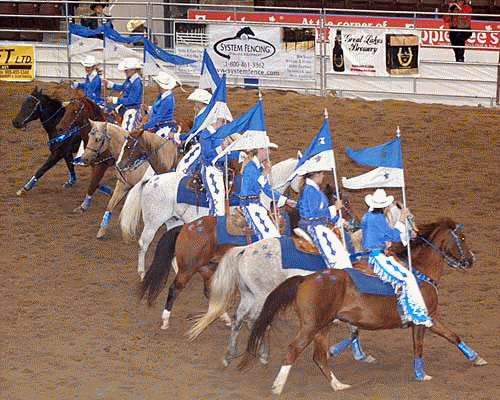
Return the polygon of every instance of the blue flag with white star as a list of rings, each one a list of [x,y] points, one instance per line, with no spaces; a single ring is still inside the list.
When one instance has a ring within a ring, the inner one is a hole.
[[[368,148],[359,150],[352,150],[350,147],[346,148],[346,153],[351,159],[357,163],[368,166],[396,168],[403,168],[401,145],[399,137],[391,141],[378,146]]]

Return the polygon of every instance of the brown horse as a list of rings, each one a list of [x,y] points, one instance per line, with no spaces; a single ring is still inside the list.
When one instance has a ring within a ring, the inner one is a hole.
[[[70,135],[79,135],[83,141],[86,147],[89,140],[89,133],[91,130],[90,120],[101,121],[105,121],[105,115],[97,104],[87,98],[79,91],[75,91],[74,97],[65,108],[64,114],[56,127],[56,131],[62,134],[66,133]],[[73,212],[83,212],[89,209],[93,194],[98,189],[108,195],[112,192],[111,188],[99,184],[106,170],[114,164],[114,160],[109,151],[103,153],[90,164],[91,172],[91,180],[88,187],[87,194],[82,204],[73,210]]]
[[[258,347],[277,312],[292,304],[299,317],[300,331],[294,340],[290,343],[287,356],[273,385],[273,393],[280,394],[287,379],[290,368],[301,353],[310,343],[314,341],[314,351],[313,358],[334,390],[346,389],[350,386],[340,383],[332,372],[328,364],[328,338],[332,321],[337,319],[367,330],[394,329],[401,327],[401,322],[395,297],[359,294],[349,274],[344,270],[335,270],[331,269],[306,276],[297,276],[290,278],[277,287],[267,298],[263,308],[253,327],[243,359],[239,367],[244,368],[256,360]],[[444,263],[457,268],[466,269],[472,265],[473,257],[467,246],[460,226],[448,218],[437,222],[419,227],[419,234],[412,249],[412,261],[416,275],[422,282],[421,291],[434,324],[430,329],[420,325],[412,325],[415,375],[418,381],[431,379],[423,370],[423,338],[426,330],[441,336],[459,348],[467,358],[477,365],[483,365],[487,363],[471,349],[453,332],[437,319],[436,314],[438,304],[437,287]]]

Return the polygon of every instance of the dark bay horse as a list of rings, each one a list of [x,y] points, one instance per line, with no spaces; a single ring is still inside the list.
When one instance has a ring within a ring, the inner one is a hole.
[[[66,163],[70,176],[69,181],[64,184],[65,187],[71,187],[76,181],[76,177],[73,162],[73,155],[78,149],[80,142],[80,136],[60,134],[55,128],[63,116],[65,109],[60,100],[54,99],[43,93],[36,87],[22,104],[19,112],[12,122],[13,126],[18,129],[25,128],[29,122],[39,119],[48,135],[48,143],[50,154],[42,166],[38,169],[34,175],[17,193],[18,196],[25,195],[45,173],[55,165],[59,160],[64,159]]]
[[[293,304],[299,318],[300,330],[295,339],[290,343],[287,355],[273,386],[273,391],[276,395],[281,393],[288,376],[290,368],[298,357],[310,343],[314,342],[313,358],[334,390],[346,389],[351,386],[342,383],[335,377],[328,364],[328,339],[332,321],[337,319],[365,330],[397,329],[401,326],[396,297],[359,294],[347,271],[331,269],[306,276],[296,276],[288,279],[277,287],[267,298],[262,310],[253,327],[244,356],[238,368],[245,368],[257,359],[257,351],[266,331],[279,311]],[[465,269],[472,265],[473,257],[467,246],[461,227],[448,218],[435,223],[419,226],[419,235],[412,246],[412,261],[416,277],[422,281],[421,291],[434,324],[430,329],[420,325],[412,325],[415,376],[418,381],[432,379],[423,371],[423,340],[426,330],[444,338],[461,350],[467,358],[477,365],[483,365],[487,362],[470,348],[453,332],[437,319],[436,315],[438,303],[437,285],[441,276],[444,263],[456,268]]]
[[[76,91],[74,97],[66,107],[64,114],[56,127],[57,132],[61,135],[67,135],[81,138],[85,146],[87,146],[91,129],[90,121],[105,121],[105,115],[97,104],[84,96],[82,92]],[[105,194],[110,195],[112,191],[108,186],[99,185],[107,169],[113,165],[115,161],[109,151],[105,151],[90,164],[91,172],[91,180],[88,187],[87,194],[82,204],[73,210],[73,212],[83,212],[89,209],[93,194],[98,189],[104,192]]]

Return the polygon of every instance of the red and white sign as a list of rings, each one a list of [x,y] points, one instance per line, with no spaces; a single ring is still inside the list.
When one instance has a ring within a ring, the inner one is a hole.
[[[435,46],[450,45],[448,33],[448,25],[444,23],[442,19],[422,19],[387,17],[378,17],[372,16],[368,17],[343,15],[326,15],[326,26],[331,28],[342,27],[378,27],[416,29],[421,31],[421,46]],[[229,12],[219,11],[188,10],[188,19],[199,21],[219,21],[262,22],[300,24],[309,27],[315,26],[319,29],[321,22],[321,16],[314,14],[271,13]],[[482,47],[486,50],[498,50],[500,39],[500,23],[490,21],[472,21],[472,30],[479,30],[484,32],[473,32],[472,36],[467,42],[469,46]],[[324,37],[329,38],[329,33]],[[322,36],[317,34],[317,38]]]

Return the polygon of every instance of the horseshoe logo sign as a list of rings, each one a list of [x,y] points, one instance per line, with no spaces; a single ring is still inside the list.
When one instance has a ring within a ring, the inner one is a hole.
[[[406,47],[407,51],[406,50],[403,54],[403,47],[400,47],[397,56],[399,63],[402,67],[408,67],[411,63],[413,59],[413,55],[411,47]]]

